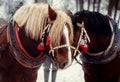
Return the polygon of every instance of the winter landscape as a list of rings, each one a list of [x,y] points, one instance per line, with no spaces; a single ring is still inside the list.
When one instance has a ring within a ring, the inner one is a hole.
[[[72,66],[69,67],[69,68],[62,70],[58,70],[56,78],[56,82],[84,82],[84,76],[81,65],[77,63],[76,62],[75,60],[72,65]],[[29,4],[34,3],[34,0],[4,0],[0,0],[0,17],[1,17],[7,20],[8,22],[10,17],[12,14],[10,13],[14,12],[16,4],[17,6],[19,2],[20,1],[25,1],[25,4]],[[76,3],[75,0],[48,0],[49,4],[50,4],[63,10],[63,11],[67,10],[71,10],[73,12],[71,13],[75,13],[77,11],[76,7]],[[37,82],[44,82],[44,70],[43,72],[44,67],[42,65],[38,72],[38,77]],[[100,0],[102,1],[101,3],[101,7],[100,12],[104,14],[108,14],[107,13],[106,7],[108,4],[106,0]],[[120,15],[120,11],[117,12],[117,17],[116,21],[118,20]],[[84,4],[84,9],[88,8],[87,7],[87,1],[87,0],[85,0],[86,2],[84,3],[85,5]],[[51,82],[51,75],[49,78],[49,82]],[[8,5],[10,6],[7,6],[5,5],[9,3],[10,2],[12,3],[10,4]],[[12,2],[15,1],[17,2],[13,4]],[[92,10],[92,7],[90,7],[90,10]],[[52,69],[53,68],[50,68],[50,72]],[[119,27],[120,29],[120,25],[119,23]],[[4,2],[6,1],[6,3]],[[9,13],[11,14],[8,14]]]
[[[84,82],[84,76],[82,68],[80,64],[76,63],[76,60],[75,62],[74,60],[73,65],[68,68],[64,70],[58,70],[56,78],[56,82]],[[75,7],[76,7],[76,3],[75,0],[67,0],[69,1],[63,0],[53,0],[53,4],[52,5],[57,7],[63,10],[63,11],[67,10],[67,9],[72,11],[72,13],[75,13],[77,11]],[[41,67],[39,71],[38,76],[37,82],[44,82],[44,75],[43,71],[44,67]],[[103,1],[101,3],[101,7],[100,12],[104,14],[107,14],[106,6],[109,4],[104,0],[100,0]],[[86,5],[84,5],[84,9],[87,9],[87,0],[86,1],[84,4]],[[118,20],[120,13],[120,11],[118,11],[117,15],[117,19],[115,20]],[[51,82],[51,76],[49,79],[49,82]],[[90,10],[92,10],[92,6],[91,5]],[[120,25],[119,23],[119,27],[120,29]],[[52,70],[51,67],[50,70]]]
[[[80,64],[76,63],[77,62],[73,62],[72,66],[69,67],[69,68],[62,70],[58,70],[56,78],[56,82],[84,82],[84,77],[82,69]],[[44,67],[42,66],[39,71],[38,73],[38,77],[37,82],[44,82],[44,70],[43,72]],[[50,75],[49,82],[51,82],[51,77]],[[52,70],[50,67],[50,71]],[[51,74],[52,73],[50,73],[50,74]]]

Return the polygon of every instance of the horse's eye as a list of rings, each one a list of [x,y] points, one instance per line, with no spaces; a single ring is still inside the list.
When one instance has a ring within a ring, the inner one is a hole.
[[[69,50],[66,48],[60,48],[59,50],[58,48],[58,53],[63,54]]]

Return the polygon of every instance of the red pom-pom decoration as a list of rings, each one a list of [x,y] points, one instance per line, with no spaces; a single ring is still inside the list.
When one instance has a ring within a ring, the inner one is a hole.
[[[45,48],[43,44],[44,43],[40,43],[37,48],[38,50],[43,51],[45,50]]]
[[[48,37],[46,42],[46,46],[50,46],[50,37]]]
[[[88,45],[80,44],[79,48],[84,52],[87,52],[88,50]]]

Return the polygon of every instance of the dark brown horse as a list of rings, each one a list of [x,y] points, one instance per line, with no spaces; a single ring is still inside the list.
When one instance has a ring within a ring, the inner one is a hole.
[[[59,68],[63,69],[71,65],[72,61],[71,50],[71,46],[73,38],[73,31],[71,19],[63,12],[55,8],[51,8],[48,4],[44,4],[40,3],[42,4],[35,4],[27,5],[23,6],[17,10],[10,22],[10,23],[5,22],[3,19],[0,19],[0,67],[0,82],[36,82],[38,69],[44,61],[46,57],[46,56],[50,57],[52,62]]]
[[[83,11],[78,12],[73,15],[75,16],[72,16],[72,19],[74,27],[74,37],[75,35],[74,42],[75,51],[74,55],[76,55],[81,52],[83,53],[80,56],[80,57],[82,61],[82,65],[84,73],[85,82],[120,82],[120,56],[119,58],[120,50],[120,36],[118,28],[116,22],[108,16],[105,16],[97,12],[92,12],[83,10]]]

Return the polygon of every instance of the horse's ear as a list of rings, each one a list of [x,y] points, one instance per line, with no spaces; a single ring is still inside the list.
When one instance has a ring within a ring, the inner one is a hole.
[[[70,10],[66,10],[65,12],[68,16],[72,16],[73,15],[71,11]]]
[[[56,19],[57,15],[55,11],[50,7],[50,4],[48,7],[48,11],[49,17],[51,20],[51,21]]]

